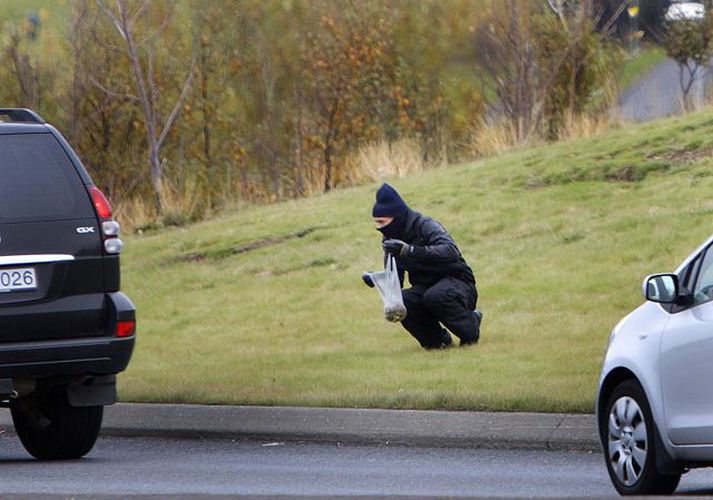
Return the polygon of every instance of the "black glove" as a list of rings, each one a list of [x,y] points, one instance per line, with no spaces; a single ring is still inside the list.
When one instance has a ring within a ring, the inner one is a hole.
[[[384,251],[393,255],[402,257],[408,255],[410,252],[412,247],[408,244],[403,241],[396,239],[385,239],[382,244]]]
[[[372,288],[375,286],[373,281],[370,275],[366,272],[362,274],[362,279],[365,284],[369,287]]]

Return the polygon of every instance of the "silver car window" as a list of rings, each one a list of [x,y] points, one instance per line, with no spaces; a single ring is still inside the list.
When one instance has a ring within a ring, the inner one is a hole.
[[[696,305],[713,300],[713,247],[709,247],[706,251],[704,258],[702,260],[695,287],[693,291],[694,293],[694,304]]]

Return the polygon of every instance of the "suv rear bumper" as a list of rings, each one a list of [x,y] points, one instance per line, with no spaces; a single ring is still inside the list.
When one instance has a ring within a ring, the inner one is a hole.
[[[113,374],[123,371],[128,364],[135,342],[135,337],[117,339],[97,337],[98,338],[46,341],[27,343],[0,344],[0,378],[9,378],[22,377],[41,378],[66,375]]]
[[[135,336],[119,338],[113,336],[117,320],[135,320],[135,308],[127,296],[120,292],[105,294],[109,306],[108,323],[103,336],[20,342],[12,342],[0,343],[0,378],[42,378],[59,376],[115,374],[126,369],[131,356],[135,341]]]

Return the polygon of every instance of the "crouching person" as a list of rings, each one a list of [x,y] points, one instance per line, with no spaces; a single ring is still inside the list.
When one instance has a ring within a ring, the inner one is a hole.
[[[404,282],[404,272],[408,273],[411,288],[402,291],[407,314],[401,324],[425,349],[441,349],[453,344],[450,332],[460,339],[460,346],[475,344],[479,341],[482,313],[475,310],[478,296],[473,272],[465,261],[451,236],[438,222],[410,209],[395,189],[385,183],[378,189],[372,214],[378,230],[383,234],[382,246],[386,254],[390,253],[395,257],[402,286]],[[375,286],[366,273],[363,278],[367,286]]]

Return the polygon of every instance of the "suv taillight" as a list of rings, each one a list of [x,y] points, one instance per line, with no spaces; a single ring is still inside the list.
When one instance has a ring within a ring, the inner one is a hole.
[[[136,332],[136,320],[121,320],[117,322],[116,327],[115,335],[118,337],[128,337],[134,335]]]
[[[103,193],[95,186],[91,186],[89,189],[92,200],[98,216],[101,220],[107,219],[111,219],[113,214],[112,208],[109,202]]]
[[[89,190],[97,215],[100,219],[102,239],[104,247],[106,253],[115,255],[120,253],[123,248],[123,242],[118,238],[120,231],[120,227],[118,223],[112,219],[113,213],[112,208],[108,200],[102,192],[95,186],[91,186]]]

